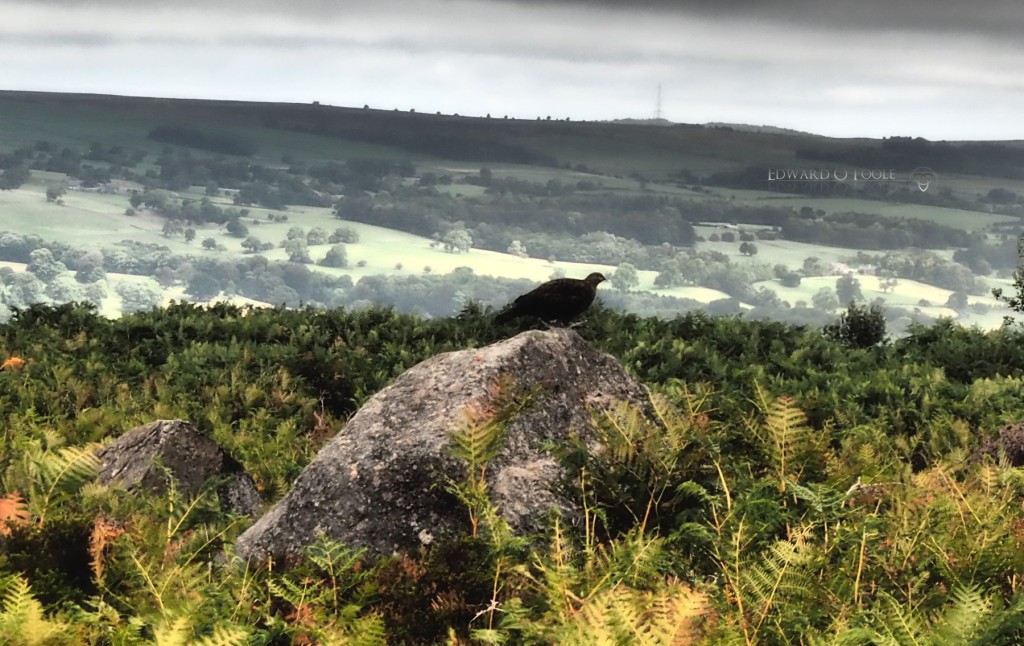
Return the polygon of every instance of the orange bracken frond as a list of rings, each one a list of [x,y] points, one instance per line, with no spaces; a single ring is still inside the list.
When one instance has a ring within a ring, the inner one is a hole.
[[[107,546],[110,542],[125,531],[122,527],[102,517],[96,517],[90,538],[89,553],[91,557],[90,565],[97,582],[102,580],[105,567],[104,562],[104,553]]]
[[[17,371],[24,367],[26,360],[20,357],[14,356],[6,359],[0,366],[0,370],[6,370]]]
[[[18,492],[12,492],[0,498],[0,535],[10,535],[10,525],[25,525],[29,524],[31,515],[26,502]]]

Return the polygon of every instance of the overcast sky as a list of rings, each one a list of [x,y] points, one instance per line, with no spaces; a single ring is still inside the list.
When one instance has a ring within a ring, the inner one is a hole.
[[[0,0],[0,89],[109,93],[130,95],[305,102],[478,115],[587,119],[648,118],[656,114],[658,85],[662,85],[661,116],[677,122],[700,123],[714,121],[775,125],[836,136],[914,135],[935,139],[1024,139],[1024,3],[1019,0],[846,0],[842,2],[799,0],[588,0],[359,0],[186,0],[181,3],[151,0]]]

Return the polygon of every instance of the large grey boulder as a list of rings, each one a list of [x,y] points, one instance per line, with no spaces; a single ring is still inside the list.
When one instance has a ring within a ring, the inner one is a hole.
[[[442,537],[468,530],[467,508],[446,489],[449,482],[465,480],[466,464],[450,456],[451,434],[468,411],[480,411],[495,407],[495,399],[529,394],[529,402],[508,421],[500,455],[490,462],[486,473],[491,498],[514,531],[526,534],[541,529],[552,507],[570,515],[577,513],[572,502],[555,493],[562,469],[544,447],[548,443],[563,444],[573,431],[588,436],[593,410],[625,401],[648,407],[647,391],[610,356],[596,351],[572,330],[555,329],[547,331],[530,331],[491,346],[437,355],[411,368],[370,399],[302,472],[287,495],[236,541],[236,552],[244,558],[286,557],[293,555],[324,532],[329,538],[384,554],[413,549]]]
[[[260,498],[252,480],[231,457],[225,453],[217,443],[201,434],[191,423],[181,420],[158,420],[130,430],[96,452],[101,464],[98,480],[103,483],[115,482],[129,489],[140,489],[154,493],[166,492],[168,475],[176,480],[178,490],[190,496],[196,496],[203,491],[210,478],[217,476],[224,478],[217,491],[225,511],[257,517],[260,509]]]

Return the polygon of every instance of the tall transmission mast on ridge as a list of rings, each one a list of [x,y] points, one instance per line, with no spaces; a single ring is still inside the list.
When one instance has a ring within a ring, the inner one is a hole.
[[[662,117],[662,85],[659,83],[657,87],[657,95],[655,115],[655,120],[660,120]]]

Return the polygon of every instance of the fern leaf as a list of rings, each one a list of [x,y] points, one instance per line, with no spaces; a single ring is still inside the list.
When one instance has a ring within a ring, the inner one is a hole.
[[[837,490],[826,484],[820,484],[814,483],[804,486],[791,481],[788,485],[789,492],[797,498],[806,502],[814,512],[823,517],[829,519],[840,514],[846,499],[846,494]]]
[[[626,536],[612,542],[602,556],[600,564],[612,580],[639,587],[644,586],[651,580],[656,580],[665,568],[667,557],[664,538],[647,534],[640,528],[631,530]]]
[[[188,641],[191,630],[190,622],[186,616],[178,616],[173,618],[169,618],[154,628],[154,639],[156,646],[188,646]]]
[[[709,604],[706,596],[680,584],[671,584],[659,592],[645,593],[618,586],[604,590],[587,601],[565,626],[561,643],[576,644],[634,644],[638,646],[681,646],[697,643],[702,636],[697,625],[708,612]]]
[[[84,446],[80,447],[67,447],[61,448],[55,453],[45,454],[41,466],[42,474],[48,479],[50,490],[75,491],[88,481],[94,478],[100,467],[100,462],[95,453],[96,446]]]
[[[272,595],[285,601],[294,607],[300,607],[307,601],[305,598],[306,590],[302,588],[297,584],[286,578],[282,578],[275,580],[270,578],[267,582],[267,586]]]
[[[888,594],[882,593],[886,607],[882,617],[878,633],[872,637],[874,642],[880,644],[896,646],[927,644],[927,621],[923,618],[912,608],[900,603]]]
[[[936,644],[964,644],[970,642],[972,638],[976,636],[992,611],[992,603],[981,591],[977,586],[958,586],[953,589],[951,594],[953,603],[942,615],[936,618],[932,642]]]
[[[347,631],[351,636],[348,641],[348,646],[386,646],[387,642],[385,624],[382,616],[376,613],[370,613],[352,621]]]
[[[579,600],[576,590],[577,581],[572,563],[576,554],[566,536],[561,524],[560,519],[556,516],[552,531],[552,539],[544,559],[538,559],[535,565],[542,577],[544,590],[549,603],[555,608],[564,609],[573,607]]]
[[[644,604],[647,610],[646,626],[644,632],[650,644],[679,646],[695,643],[701,638],[699,624],[709,612],[710,608],[709,600],[706,594],[698,592],[682,584],[675,584],[662,591],[652,595],[649,601]]]
[[[245,646],[249,636],[249,632],[239,627],[232,627],[218,626],[214,630],[212,635],[201,638],[193,642],[193,646]]]
[[[504,438],[504,427],[493,419],[481,420],[475,419],[474,415],[466,413],[466,420],[450,434],[454,444],[450,450],[452,456],[466,461],[468,473],[474,475],[491,460],[499,454]]]
[[[20,576],[15,576],[8,580],[3,595],[3,616],[7,625],[14,624],[21,624],[33,611],[33,600],[28,582]]]
[[[16,575],[7,581],[2,599],[3,609],[0,613],[0,637],[12,639],[9,643],[14,643],[25,646],[33,646],[45,644],[53,638],[67,632],[68,626],[62,622],[45,619],[43,605],[32,596],[28,580]]]
[[[30,502],[35,507],[39,525],[43,526],[49,506],[58,495],[75,493],[86,483],[95,478],[100,468],[100,462],[95,453],[97,445],[88,445],[80,447],[67,447],[54,451],[50,450],[35,452],[28,455],[30,461],[37,468],[29,471],[35,476],[33,484],[38,494],[31,497]]]
[[[757,603],[755,629],[760,627],[777,607],[782,607],[786,599],[806,599],[817,587],[816,579],[810,572],[812,557],[811,551],[804,543],[799,533],[793,540],[776,541],[759,562],[748,566],[741,572],[740,581],[744,594],[751,596]]]
[[[575,645],[617,646],[623,643],[622,619],[619,613],[628,603],[628,594],[620,588],[613,588],[604,591],[587,601],[565,627],[560,643]]]
[[[486,644],[491,644],[499,646],[508,642],[509,638],[507,634],[501,630],[489,629],[473,629],[470,635],[473,643]],[[459,645],[456,636],[455,641],[449,641],[449,644]],[[454,632],[449,636],[454,638]]]
[[[759,440],[771,463],[772,468],[780,482],[780,490],[784,492],[789,482],[799,480],[811,457],[819,453],[820,434],[815,433],[807,424],[807,418],[792,397],[778,397],[770,403],[766,403],[764,391],[758,386],[759,405],[765,420],[760,424],[748,422],[751,429]]]
[[[306,549],[305,554],[310,561],[326,572],[333,574],[348,571],[354,567],[364,555],[365,550],[353,550],[341,542],[332,540],[323,532],[319,532],[315,541]]]

